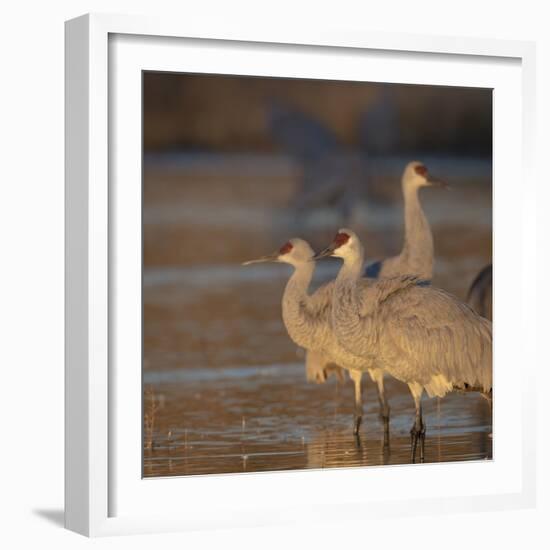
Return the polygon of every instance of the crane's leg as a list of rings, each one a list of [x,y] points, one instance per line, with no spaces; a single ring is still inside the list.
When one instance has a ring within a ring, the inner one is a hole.
[[[416,453],[418,442],[420,442],[420,463],[424,462],[425,433],[426,433],[425,425],[422,418],[422,412],[421,399],[423,391],[423,387],[419,384],[415,382],[408,384],[415,403],[416,412],[415,421],[411,429],[411,462],[414,463],[416,459]]]
[[[389,445],[389,428],[390,408],[385,394],[384,383],[384,372],[380,369],[372,369],[368,371],[371,378],[377,384],[378,390],[378,396],[380,408],[380,417],[383,421],[384,433],[384,444],[385,446]]]
[[[350,376],[354,383],[355,395],[355,404],[354,427],[354,435],[358,436],[360,426],[362,419],[363,408],[362,401],[361,388],[361,384],[362,372],[354,370],[349,370]]]

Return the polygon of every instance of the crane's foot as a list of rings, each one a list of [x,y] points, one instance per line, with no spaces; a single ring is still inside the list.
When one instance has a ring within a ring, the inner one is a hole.
[[[358,436],[359,435],[359,431],[362,420],[362,415],[360,415],[356,414],[354,418],[354,427],[353,432],[355,436]]]
[[[388,444],[384,443],[382,450],[382,463],[387,466],[390,462],[390,450],[389,441]]]
[[[418,443],[420,443],[420,463],[424,462],[425,441],[425,437],[426,431],[425,425],[420,419],[420,422],[416,421],[412,428],[410,432],[411,436],[411,462],[415,464],[417,451]]]
[[[389,433],[390,427],[389,429],[390,417],[390,408],[388,404],[380,399],[380,408],[379,417],[382,422],[383,426],[384,442],[384,446],[389,446]]]
[[[389,417],[383,417],[383,437],[384,447],[389,447],[390,434],[389,425]]]
[[[388,432],[389,434],[389,427],[390,419],[389,408],[385,411],[380,413],[380,420],[382,421],[384,432]]]
[[[425,427],[423,427],[423,430],[420,434],[420,462],[424,464],[425,458]]]

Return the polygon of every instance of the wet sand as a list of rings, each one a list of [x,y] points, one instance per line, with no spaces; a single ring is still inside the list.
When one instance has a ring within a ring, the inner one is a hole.
[[[348,378],[342,383],[333,378],[323,385],[307,384],[302,354],[288,338],[281,319],[280,300],[291,268],[279,264],[244,268],[239,262],[273,251],[291,236],[304,236],[315,246],[324,246],[341,223],[330,209],[315,211],[297,225],[288,209],[296,177],[295,168],[277,157],[247,162],[217,157],[216,162],[146,162],[144,186],[144,347],[143,370],[144,404],[144,476],[184,475],[410,463],[410,432],[415,410],[407,386],[388,378],[387,385],[391,408],[391,436],[389,449],[384,449],[375,388],[366,374],[364,378],[364,419],[359,440],[352,435],[353,387]],[[491,201],[490,172],[484,164],[440,159],[438,173],[451,172],[452,192],[423,191],[422,200],[433,228],[437,259],[434,283],[463,298],[473,277],[491,258]],[[424,413],[427,426],[426,462],[492,459],[491,420],[489,404],[477,394],[453,394],[441,399],[424,399]],[[402,161],[395,161],[373,186],[371,195],[358,205],[349,224],[363,235],[368,257],[374,259],[399,252],[402,236],[402,214],[398,176]],[[314,284],[333,278],[339,265],[331,260],[319,265]]]

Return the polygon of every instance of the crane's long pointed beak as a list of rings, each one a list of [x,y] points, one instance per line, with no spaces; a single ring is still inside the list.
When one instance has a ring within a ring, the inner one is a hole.
[[[331,245],[313,256],[312,260],[315,261],[322,258],[331,256],[334,252],[335,248],[333,244],[331,244]]]
[[[277,262],[279,254],[277,253],[274,253],[255,259],[244,262],[241,265],[245,266],[258,263],[271,262]]]

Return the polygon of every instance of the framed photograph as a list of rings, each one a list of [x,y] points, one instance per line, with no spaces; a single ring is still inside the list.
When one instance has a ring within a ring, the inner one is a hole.
[[[524,265],[532,261],[536,189],[530,176],[534,112],[534,44],[521,42],[329,30],[267,33],[251,28],[221,33],[186,22],[125,16],[85,15],[66,24],[66,527],[90,536],[373,517],[533,506],[535,481],[534,390],[533,302]]]

